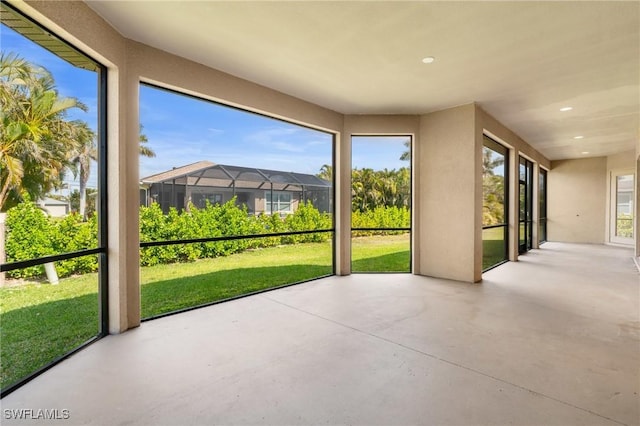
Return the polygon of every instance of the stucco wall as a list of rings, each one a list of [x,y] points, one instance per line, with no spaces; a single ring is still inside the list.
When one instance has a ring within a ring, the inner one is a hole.
[[[549,181],[548,196],[548,240],[553,241],[583,243],[605,243],[606,214],[607,206],[606,197],[607,167],[607,157],[602,157],[582,159],[553,161],[548,176]]]
[[[479,184],[477,172],[481,150],[476,144],[475,117],[475,104],[470,104],[421,116],[420,124],[420,134],[418,158],[421,172],[418,178],[418,190],[421,195],[417,210],[417,216],[420,223],[420,274],[469,282],[479,281],[482,277],[476,267],[478,254],[477,247],[477,216],[481,211],[477,197],[476,185]]]

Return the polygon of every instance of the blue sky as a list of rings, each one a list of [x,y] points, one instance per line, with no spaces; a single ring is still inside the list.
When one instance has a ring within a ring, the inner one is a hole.
[[[140,157],[140,176],[143,177],[202,160],[208,160],[215,163],[316,174],[324,164],[330,164],[332,160],[332,136],[326,133],[156,88],[151,86],[142,85],[140,89],[140,121],[144,127],[143,132],[149,140],[148,145],[157,155],[153,158]],[[68,118],[84,120],[95,130],[97,119],[97,94],[98,82],[96,73],[76,68],[10,29],[2,24],[0,31],[2,52],[15,52],[27,60],[46,68],[53,74],[60,96],[77,98],[89,108],[87,113],[77,109],[69,112]],[[403,144],[407,137],[358,137],[352,148],[353,166],[360,168],[367,167],[375,169],[407,167],[409,163],[398,160],[405,148]],[[70,172],[66,181],[72,190],[79,187]],[[96,177],[94,164],[88,186],[95,187]]]

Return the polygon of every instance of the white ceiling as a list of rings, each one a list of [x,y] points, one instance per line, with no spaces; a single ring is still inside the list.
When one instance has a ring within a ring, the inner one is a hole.
[[[99,1],[89,1],[88,5],[126,37],[181,56],[345,114],[419,114],[475,101],[550,159],[608,155],[634,149],[640,133],[640,2],[519,2],[283,1]],[[435,62],[426,66],[420,59],[434,55]],[[562,106],[573,106],[573,111],[559,112]]]

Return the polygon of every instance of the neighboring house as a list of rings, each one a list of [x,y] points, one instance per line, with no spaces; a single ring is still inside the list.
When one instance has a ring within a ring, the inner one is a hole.
[[[205,207],[207,201],[213,204],[222,204],[230,200],[235,196],[237,205],[246,205],[248,212],[252,214],[267,213],[287,214],[295,212],[300,202],[310,201],[322,212],[331,212],[332,184],[314,175],[263,169],[216,164],[209,161],[201,161],[142,178],[140,182],[140,195],[141,205],[147,206],[156,201],[166,214],[172,206],[178,209],[188,209],[190,203],[199,208]]]
[[[36,203],[38,207],[45,211],[50,217],[63,217],[69,214],[70,209],[69,205],[66,201],[62,201],[51,198],[45,197],[44,199],[40,200]]]

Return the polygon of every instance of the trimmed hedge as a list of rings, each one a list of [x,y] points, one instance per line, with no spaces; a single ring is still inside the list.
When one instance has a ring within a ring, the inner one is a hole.
[[[245,207],[237,207],[233,199],[223,205],[207,204],[205,208],[199,209],[193,206],[187,211],[178,212],[174,207],[165,216],[158,204],[140,208],[140,241],[144,242],[260,234],[321,229],[330,229],[332,225],[331,215],[320,213],[310,202],[300,205],[296,212],[283,218],[275,215],[250,216]],[[7,262],[33,259],[48,255],[70,252],[97,247],[97,219],[94,214],[86,223],[75,212],[62,219],[50,218],[32,202],[24,202],[8,211],[6,222],[7,229],[6,242]],[[140,262],[142,266],[194,261],[198,259],[225,256],[253,248],[266,247],[303,242],[321,242],[331,238],[331,233],[321,233],[296,236],[271,237],[202,243],[182,244],[143,248],[140,252]],[[59,277],[98,271],[97,256],[91,255],[55,263]],[[16,278],[44,277],[44,266],[40,266],[8,272],[9,277]]]
[[[409,209],[405,207],[389,207],[379,206],[372,210],[368,210],[363,212],[357,211],[352,212],[352,228],[408,228],[411,224],[411,218]],[[400,234],[406,231],[354,231],[353,236],[385,235],[394,234]]]
[[[208,204],[203,208],[190,207],[189,211],[178,211],[173,208],[165,215],[158,204],[140,208],[140,241],[145,242],[204,238],[226,236],[264,234],[324,229],[332,228],[332,214],[321,213],[309,202],[300,204],[295,212],[283,218],[277,215],[249,215],[245,206],[239,208],[233,199],[224,204]],[[97,247],[97,218],[94,214],[84,223],[76,212],[61,219],[50,218],[32,202],[23,202],[7,212],[6,254],[8,262],[32,259],[48,255],[70,252]],[[297,235],[150,247],[140,249],[140,265],[144,266],[194,261],[198,259],[231,255],[249,249],[307,242],[323,242],[331,238],[331,233]],[[378,207],[370,211],[352,213],[352,227],[410,227],[410,209],[394,207]],[[55,263],[59,277],[98,271],[97,255],[90,255]],[[41,265],[9,272],[9,277],[16,278],[44,277],[44,269]],[[355,236],[387,233],[376,231],[353,232]]]
[[[7,262],[11,262],[32,259],[55,254],[70,252],[97,247],[97,237],[98,233],[97,216],[93,216],[85,223],[75,211],[62,219],[50,218],[32,202],[23,202],[8,211],[6,221],[6,242],[5,246]],[[63,261],[56,262],[56,269],[59,276],[63,277],[78,273],[84,273],[97,271],[98,265],[96,254]],[[8,272],[8,276],[14,278],[27,278],[44,276],[44,265],[31,267]]]

